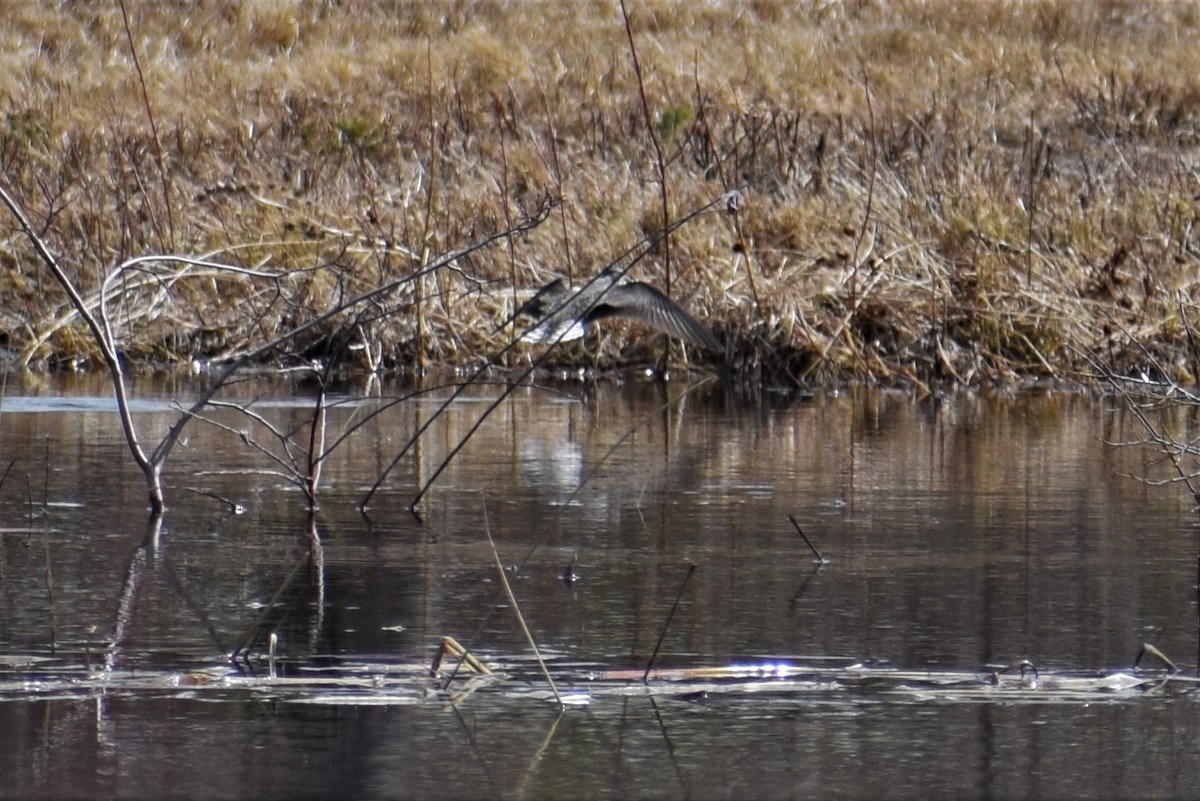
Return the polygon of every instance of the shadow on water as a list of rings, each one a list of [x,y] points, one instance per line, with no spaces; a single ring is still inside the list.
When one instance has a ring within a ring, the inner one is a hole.
[[[1161,662],[1132,664],[1147,641],[1185,665],[1196,649],[1195,516],[1187,497],[1126,476],[1164,470],[1144,453],[1105,445],[1132,437],[1119,404],[1083,394],[967,394],[935,400],[869,390],[750,405],[716,387],[639,384],[515,390],[430,487],[419,523],[406,507],[500,388],[465,391],[388,476],[364,517],[356,506],[446,392],[394,405],[372,418],[326,461],[320,511],[310,520],[300,490],[239,438],[249,421],[226,410],[191,431],[166,468],[170,509],[160,526],[146,527],[144,484],[129,462],[102,386],[83,377],[77,385],[9,386],[0,420],[6,479],[0,487],[0,728],[7,733],[1,796],[419,797],[1180,796],[1200,785],[1193,670],[1167,675]],[[301,386],[263,381],[236,387],[278,430],[301,430],[311,410]],[[163,379],[137,387],[139,421],[166,428],[190,386]],[[457,637],[499,675],[429,673],[444,636]],[[567,707],[559,712],[496,576],[496,553]],[[327,410],[332,432],[388,402],[344,387]],[[820,566],[798,528],[829,561]]]

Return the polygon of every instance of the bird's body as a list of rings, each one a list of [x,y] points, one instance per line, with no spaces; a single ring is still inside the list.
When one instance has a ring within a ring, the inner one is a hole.
[[[641,282],[621,282],[622,271],[611,267],[578,290],[569,289],[561,278],[546,285],[518,309],[514,317],[529,316],[539,321],[522,336],[524,340],[534,342],[559,342],[581,338],[590,323],[609,317],[622,317],[637,321],[698,346],[717,352],[722,350],[721,344],[709,330],[656,288]]]

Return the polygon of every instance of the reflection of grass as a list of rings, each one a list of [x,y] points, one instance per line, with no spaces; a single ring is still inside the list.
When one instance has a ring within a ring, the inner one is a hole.
[[[651,0],[630,10],[677,216],[744,180],[757,181],[736,217],[711,214],[680,230],[673,243],[673,292],[692,312],[739,341],[743,365],[782,357],[826,377],[865,372],[898,378],[999,377],[1064,370],[1080,348],[1104,349],[1119,326],[1154,346],[1181,378],[1189,376],[1176,299],[1196,296],[1195,185],[1187,160],[1197,141],[1200,18],[1187,5],[906,2],[796,7],[781,0],[690,5]],[[609,4],[420,3],[345,7],[259,0],[241,5],[201,4],[187,15],[145,3],[131,19],[169,178],[166,191],[158,180],[150,129],[117,7],[17,5],[0,31],[0,90],[9,102],[0,126],[0,167],[87,290],[122,257],[170,249],[196,254],[237,246],[244,262],[302,269],[274,303],[263,297],[253,316],[266,329],[324,309],[343,293],[381,282],[503,223],[514,207],[532,207],[545,191],[563,195],[563,214],[519,241],[430,280],[421,339],[412,313],[393,314],[370,329],[404,362],[421,346],[429,358],[462,361],[483,350],[510,296],[499,286],[546,281],[570,262],[578,272],[598,267],[661,221],[653,157],[620,17]],[[254,295],[239,284],[193,282],[149,325],[127,331],[128,353],[181,353],[205,331],[241,326]],[[25,243],[11,240],[0,254],[0,341],[15,349],[54,318],[63,299],[38,273]],[[81,347],[63,330],[42,352]],[[489,294],[468,296],[467,275],[486,280]],[[601,344],[600,361],[614,360],[623,337]],[[645,262],[636,277],[661,282],[660,268]],[[163,222],[172,203],[174,231]]]

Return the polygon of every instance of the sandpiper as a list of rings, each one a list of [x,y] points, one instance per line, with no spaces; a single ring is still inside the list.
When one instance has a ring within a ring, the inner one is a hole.
[[[710,331],[655,287],[641,282],[621,281],[622,271],[611,266],[593,280],[577,290],[568,288],[562,278],[547,284],[517,310],[513,317],[531,316],[539,321],[522,336],[524,340],[537,343],[566,341],[581,338],[589,324],[608,317],[622,317],[637,321],[698,346],[717,352],[723,351],[722,345]]]

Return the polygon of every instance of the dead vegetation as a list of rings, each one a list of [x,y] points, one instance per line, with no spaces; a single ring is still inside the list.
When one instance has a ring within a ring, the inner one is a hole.
[[[213,2],[120,5],[0,3],[7,22],[0,34],[0,173],[84,294],[97,293],[117,266],[137,256],[173,253],[237,264],[245,273],[145,275],[113,313],[124,359],[155,364],[227,357],[324,315],[330,309],[536,212],[548,195],[557,204],[545,224],[466,256],[358,314],[329,318],[289,346],[296,359],[340,353],[366,367],[477,363],[506,344],[494,328],[513,308],[513,287],[539,286],[559,274],[578,282],[662,226],[663,215],[675,220],[739,185],[749,186],[735,214],[703,214],[673,234],[633,275],[659,285],[728,340],[732,366],[748,378],[803,381],[867,378],[928,384],[1078,377],[1082,353],[1104,353],[1117,372],[1141,363],[1145,347],[1178,382],[1198,378],[1179,315],[1197,302],[1196,175],[1200,16],[1192,4],[869,2],[629,3],[629,20],[642,74],[639,84],[623,19],[611,3],[430,2],[401,4],[260,0],[235,6]],[[52,366],[100,361],[95,346],[10,219],[0,242],[0,347],[9,363]],[[557,358],[609,365],[653,355],[647,334],[619,328],[585,350],[564,350]],[[264,283],[253,276],[265,268],[284,277]]]

